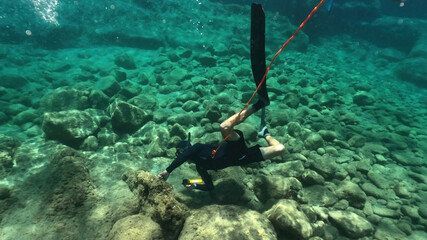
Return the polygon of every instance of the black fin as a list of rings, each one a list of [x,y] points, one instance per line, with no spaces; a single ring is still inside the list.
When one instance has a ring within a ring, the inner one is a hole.
[[[261,4],[252,3],[251,8],[251,62],[254,79],[256,86],[258,86],[262,79],[266,71],[265,54],[265,15]],[[258,91],[260,99],[258,102],[262,101],[265,107],[270,103],[266,86],[266,80],[265,80]]]

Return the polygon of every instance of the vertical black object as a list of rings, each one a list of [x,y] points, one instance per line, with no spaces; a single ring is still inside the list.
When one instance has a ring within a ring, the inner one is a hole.
[[[252,3],[251,8],[251,59],[252,71],[254,79],[256,86],[261,82],[266,70],[265,55],[265,15],[261,4]],[[269,105],[269,99],[267,90],[266,85],[266,79],[259,89],[258,92],[261,101],[265,104],[264,106]]]

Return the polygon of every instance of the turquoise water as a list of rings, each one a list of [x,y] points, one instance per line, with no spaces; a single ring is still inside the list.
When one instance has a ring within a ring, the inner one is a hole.
[[[181,184],[183,178],[199,178],[194,164],[186,163],[174,171],[166,183],[155,178],[175,159],[175,145],[191,133],[193,143],[221,144],[219,124],[233,113],[240,111],[255,90],[250,61],[250,1],[218,1],[198,0],[176,1],[126,0],[106,1],[19,0],[1,2],[0,11],[0,239],[372,239],[427,239],[427,79],[427,25],[426,4],[421,0],[335,1],[330,13],[322,6],[276,59],[266,77],[271,103],[266,109],[266,121],[272,136],[285,145],[285,153],[279,157],[259,163],[210,172],[216,189],[212,192],[188,191]],[[267,64],[319,1],[265,1],[263,5],[266,17],[266,58]],[[257,113],[235,128],[244,132],[248,146],[268,144],[257,136],[261,115]]]

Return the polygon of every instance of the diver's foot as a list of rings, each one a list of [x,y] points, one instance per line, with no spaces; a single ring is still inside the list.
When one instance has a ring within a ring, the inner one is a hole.
[[[258,137],[261,138],[265,138],[265,137],[270,135],[268,130],[267,126],[263,126],[265,127],[262,127],[260,131],[258,133]]]

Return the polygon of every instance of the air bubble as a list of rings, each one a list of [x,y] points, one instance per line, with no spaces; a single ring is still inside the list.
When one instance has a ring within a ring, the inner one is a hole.
[[[26,30],[25,32],[27,36],[33,35],[32,34],[32,32],[30,30]]]

